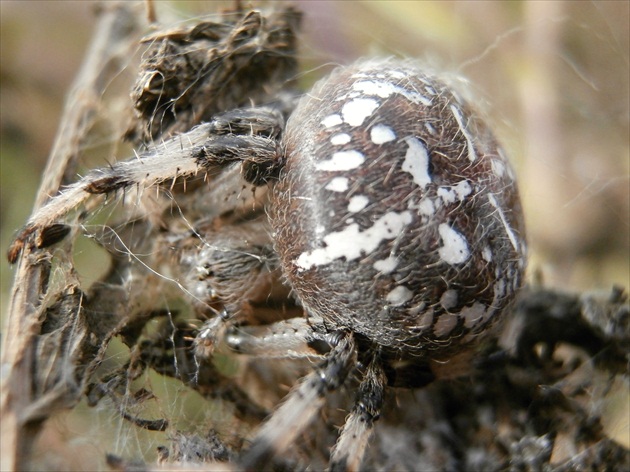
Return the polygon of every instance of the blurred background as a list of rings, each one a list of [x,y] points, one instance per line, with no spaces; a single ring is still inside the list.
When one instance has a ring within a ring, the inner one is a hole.
[[[305,12],[300,52],[305,88],[339,64],[346,64],[360,57],[393,55],[417,58],[435,69],[464,76],[470,80],[470,91],[494,126],[516,169],[525,208],[531,255],[528,277],[541,276],[547,285],[573,291],[608,289],[614,284],[630,287],[630,177],[629,58],[630,2],[522,2],[374,1],[332,2],[292,2]],[[27,219],[59,121],[64,98],[81,63],[95,23],[95,4],[87,1],[38,1],[0,1],[0,98],[1,166],[0,247],[6,252],[12,234]],[[210,14],[230,2],[156,2],[158,20],[165,23],[178,16],[186,18]],[[102,142],[114,142],[122,129],[108,124],[97,128],[91,146],[86,147],[83,169],[107,164],[119,156],[104,155],[98,148]],[[90,245],[78,250],[79,269],[86,279],[97,277],[107,260]],[[62,420],[59,433],[43,437],[57,448],[65,433],[75,441],[82,420]],[[3,257],[0,262],[3,325],[13,273]],[[107,448],[115,453],[125,446],[108,443],[86,447],[80,440],[74,445],[77,458]],[[112,95],[129,88],[134,76],[131,65],[112,82]],[[102,112],[109,118],[125,106],[126,96],[124,92]],[[253,2],[257,6],[269,6],[269,2]]]

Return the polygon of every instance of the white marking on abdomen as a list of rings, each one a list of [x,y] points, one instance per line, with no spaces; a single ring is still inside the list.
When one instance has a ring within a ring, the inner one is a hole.
[[[357,90],[367,95],[374,95],[383,98],[387,98],[394,92],[392,83],[387,82],[368,80],[364,80],[353,83],[353,89]]]
[[[336,192],[345,192],[349,187],[349,181],[347,177],[335,177],[326,185],[325,189]]]
[[[445,291],[442,295],[440,299],[440,303],[445,310],[448,310],[456,306],[458,301],[458,293],[455,289],[450,289]]]
[[[330,171],[341,171],[354,169],[362,165],[365,160],[365,157],[362,153],[355,150],[350,150],[348,151],[341,151],[333,154],[330,160],[317,162],[315,166],[317,170]]]
[[[387,98],[393,94],[397,94],[401,95],[413,103],[420,103],[426,106],[432,105],[432,100],[415,91],[411,91],[398,85],[388,82],[369,80],[364,80],[362,81],[358,81],[353,84],[353,89],[357,90],[367,95],[377,96],[381,98]]]
[[[344,257],[349,261],[359,258],[363,254],[368,255],[378,248],[382,241],[396,238],[406,226],[412,222],[413,218],[411,212],[405,211],[400,213],[388,212],[373,223],[375,224],[361,232],[358,224],[354,223],[349,225],[340,231],[331,233],[323,237],[323,241],[327,246],[302,253],[294,262],[299,270],[306,270],[316,266],[326,265],[335,260]]]
[[[466,328],[470,328],[474,326],[477,322],[483,319],[487,312],[487,306],[479,302],[475,302],[471,307],[465,307],[460,311],[460,315],[464,318],[464,325]]]
[[[374,269],[384,274],[388,274],[394,271],[398,264],[398,258],[389,256],[388,258],[375,261],[373,265]]]
[[[463,201],[465,197],[472,193],[472,188],[467,180],[463,180],[452,186],[445,186],[438,188],[437,195],[442,198],[445,203],[453,203],[456,201]]]
[[[500,160],[496,159],[492,159],[491,161],[491,165],[493,172],[497,177],[501,177],[504,175],[505,171],[505,165]]]
[[[354,127],[362,125],[365,119],[370,116],[379,105],[377,100],[369,98],[357,98],[343,105],[341,112],[344,122]]]
[[[432,216],[435,212],[436,208],[433,201],[429,198],[425,197],[419,202],[412,201],[408,204],[408,208],[418,210],[418,213],[424,216]]]
[[[405,303],[413,298],[413,292],[401,285],[396,287],[392,290],[386,295],[386,300],[393,306],[399,306]]]
[[[350,135],[346,133],[340,133],[335,135],[330,138],[330,141],[332,145],[343,145],[349,143],[351,139]]]
[[[485,261],[490,262],[492,261],[492,252],[489,246],[487,244],[482,250],[482,256]]]
[[[369,203],[368,197],[364,195],[356,195],[351,198],[347,208],[349,212],[355,213],[360,211],[366,207]]]
[[[342,123],[343,122],[340,115],[338,114],[331,114],[322,120],[321,123],[324,127],[329,128],[333,127]]]
[[[468,157],[471,162],[474,162],[476,159],[476,153],[473,144],[472,138],[463,122],[463,117],[460,110],[454,105],[450,105],[450,108],[459,126],[459,127],[467,142],[468,153]]]
[[[427,149],[423,142],[414,137],[408,137],[404,139],[408,146],[408,148],[402,166],[402,170],[411,174],[415,183],[424,189],[431,182],[431,178],[429,174],[429,154]]]
[[[492,206],[496,208],[502,223],[505,229],[509,239],[515,251],[518,251],[518,243],[516,238],[511,228],[506,219],[504,214],[497,201],[493,194],[488,194],[488,199]]]
[[[393,130],[388,126],[378,124],[371,129],[370,136],[373,143],[379,145],[395,140],[396,136]]]
[[[465,262],[470,257],[470,253],[467,242],[464,236],[445,223],[439,225],[438,230],[443,243],[443,246],[439,248],[438,252],[441,260],[451,265]]]

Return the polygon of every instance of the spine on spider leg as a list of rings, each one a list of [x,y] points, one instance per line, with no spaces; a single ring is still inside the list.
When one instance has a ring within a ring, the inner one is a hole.
[[[266,467],[271,461],[274,455],[283,453],[299,434],[304,431],[316,414],[323,406],[327,392],[335,390],[342,384],[356,361],[356,347],[352,333],[346,333],[333,348],[322,365],[308,376],[295,388],[289,393],[287,398],[284,402],[261,427],[253,440],[251,447],[244,454],[239,464],[239,469],[247,471],[258,471]]]
[[[373,429],[374,422],[378,420],[383,402],[384,390],[386,381],[385,374],[380,363],[377,359],[373,359],[360,386],[354,408],[346,422],[331,455],[331,472],[358,471],[360,467],[367,445]]]

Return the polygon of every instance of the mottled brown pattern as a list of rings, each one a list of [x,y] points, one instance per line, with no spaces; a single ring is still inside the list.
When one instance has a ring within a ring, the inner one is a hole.
[[[516,184],[492,134],[470,106],[457,97],[437,78],[427,75],[411,63],[391,61],[383,63],[364,63],[341,70],[319,83],[297,109],[288,122],[286,135],[287,159],[280,182],[274,188],[273,222],[277,235],[277,247],[290,281],[307,309],[324,317],[331,327],[354,329],[377,345],[392,349],[402,358],[470,341],[466,333],[480,333],[497,320],[521,283],[524,266],[524,240],[523,223]],[[425,196],[438,202],[437,191],[440,186],[451,186],[464,179],[473,191],[461,201],[439,205],[433,215],[423,216],[413,209],[413,220],[396,239],[382,240],[376,250],[351,261],[342,258],[304,270],[294,263],[300,255],[326,246],[325,235],[345,230],[350,218],[364,231],[389,212],[403,213]],[[407,77],[394,84],[411,93],[417,91],[432,99],[431,106],[415,103],[397,92],[386,97],[362,94],[358,97],[374,97],[380,105],[359,127],[345,122],[327,129],[321,122],[328,116],[341,112],[354,83],[369,78],[352,76],[359,72],[379,81],[389,81],[375,77],[386,68],[402,71]],[[413,181],[411,174],[400,169],[408,147],[406,137],[417,137],[429,150],[431,182],[424,189]],[[464,263],[451,265],[441,261],[438,252],[441,242],[437,226],[446,223],[459,231],[468,241],[471,257]],[[317,163],[329,159],[335,151],[359,150],[367,158],[362,165],[348,171],[322,171],[316,169]],[[495,311],[487,320],[466,328],[461,310],[478,301]],[[466,122],[467,133],[473,136],[477,158],[473,163],[468,159],[467,141],[450,109],[451,104],[461,109]],[[387,307],[386,295],[399,284],[404,284],[413,294],[413,298],[402,305]],[[397,138],[383,144],[373,144],[369,130],[378,123],[394,129]],[[518,239],[518,250],[512,247],[497,211],[487,200],[492,193]],[[398,258],[397,269],[388,275],[373,268],[374,262],[392,255]],[[355,194],[369,197],[369,206],[357,213],[347,212],[348,202]],[[435,325],[440,318],[459,315],[456,325],[446,333],[436,333]],[[324,188],[339,175],[350,179],[347,192],[334,192]],[[440,299],[446,290],[457,290],[457,302],[447,310],[440,305]],[[348,133],[352,139],[346,144],[332,145],[329,138],[337,133]],[[419,322],[429,308],[436,312],[431,325],[422,327]],[[507,169],[501,177],[494,174],[491,159],[499,160]],[[505,293],[495,298],[493,286],[498,283],[506,284]],[[492,261],[483,260],[482,249],[487,245],[491,249]],[[408,310],[422,302],[426,306],[416,314],[410,314]],[[428,83],[436,93],[432,96],[424,89]],[[426,122],[434,127],[435,135],[426,130]]]

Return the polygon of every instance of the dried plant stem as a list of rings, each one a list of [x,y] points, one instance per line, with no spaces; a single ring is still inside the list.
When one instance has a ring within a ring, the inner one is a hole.
[[[136,29],[135,25],[137,17],[128,4],[116,3],[103,3],[100,20],[94,35],[94,39],[87,52],[82,66],[68,94],[60,124],[43,176],[44,176],[37,195],[34,209],[38,209],[63,186],[76,180],[75,166],[81,150],[89,131],[94,124],[102,93],[114,74],[119,70],[119,65],[124,59],[130,44],[129,40]]]
[[[35,253],[29,248],[25,248],[17,266],[16,275],[9,306],[9,316],[2,347],[2,371],[3,381],[0,392],[0,432],[2,440],[1,470],[27,470],[34,442],[44,422],[56,411],[69,405],[68,399],[78,400],[80,392],[66,390],[52,392],[35,385],[38,357],[36,352],[46,308],[42,302],[46,295],[51,267],[51,255],[39,250]],[[74,177],[75,165],[84,140],[95,120],[100,98],[109,81],[119,70],[139,29],[135,5],[124,2],[106,2],[101,5],[97,25],[83,64],[69,95],[33,210],[37,209]]]

